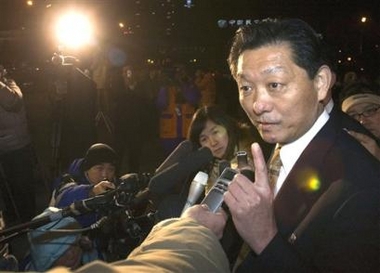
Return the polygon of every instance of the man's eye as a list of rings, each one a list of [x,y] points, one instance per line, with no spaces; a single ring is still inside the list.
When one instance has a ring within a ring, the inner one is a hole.
[[[239,89],[240,96],[247,96],[251,94],[253,90],[254,89],[250,86],[240,86]]]
[[[352,117],[354,119],[358,120],[360,115],[356,113],[348,113],[348,115]]]
[[[281,85],[282,84],[276,83],[270,83],[269,86],[270,88],[275,89],[279,88]]]
[[[251,88],[248,86],[240,86],[239,90],[243,91],[244,92],[249,91]]]
[[[363,115],[365,116],[369,116],[375,113],[376,112],[378,108],[370,108],[368,109],[364,111],[363,110]]]

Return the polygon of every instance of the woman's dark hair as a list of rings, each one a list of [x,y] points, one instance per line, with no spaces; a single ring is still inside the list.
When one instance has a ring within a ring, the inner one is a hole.
[[[188,132],[188,139],[194,144],[200,147],[199,137],[201,133],[204,129],[208,120],[210,120],[216,124],[222,126],[227,130],[228,138],[228,146],[224,158],[229,159],[233,158],[235,146],[238,144],[239,138],[239,123],[223,111],[220,107],[216,106],[205,106],[198,109],[193,116],[192,121],[189,127]]]
[[[274,19],[264,19],[266,20],[256,21],[251,25],[240,27],[237,32],[232,42],[228,61],[232,75],[236,78],[237,74],[237,64],[239,56],[246,50],[251,50],[270,45],[278,45],[286,43],[291,47],[293,61],[300,67],[306,70],[309,77],[314,78],[319,68],[323,65],[328,63],[326,54],[325,45],[322,41],[321,36],[316,33],[307,23],[299,19],[286,19],[282,20]]]

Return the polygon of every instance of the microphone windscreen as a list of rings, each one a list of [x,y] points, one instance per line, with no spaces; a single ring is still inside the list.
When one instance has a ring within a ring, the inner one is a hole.
[[[168,168],[154,176],[152,178],[149,183],[148,187],[152,193],[161,194],[168,193],[177,183],[181,183],[183,181],[191,174],[198,171],[202,168],[214,158],[210,149],[206,147],[201,148],[192,152],[187,156],[181,159],[180,161]]]
[[[208,174],[204,172],[201,171],[197,173],[193,179],[193,182],[195,182],[199,183],[204,186],[207,184],[208,176]]]
[[[156,169],[155,174],[157,174],[168,168],[179,161],[181,159],[186,156],[191,152],[192,152],[193,148],[192,142],[188,140],[183,140],[173,151],[164,161],[160,166]]]

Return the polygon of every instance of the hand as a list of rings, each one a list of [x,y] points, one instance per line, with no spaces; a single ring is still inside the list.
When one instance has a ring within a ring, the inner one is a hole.
[[[90,193],[91,196],[94,196],[99,195],[111,189],[115,189],[115,184],[109,181],[101,181],[93,187],[92,191]]]
[[[202,204],[204,205],[195,205],[189,208],[183,213],[181,217],[189,217],[195,220],[200,224],[208,228],[220,239],[223,234],[223,230],[227,220],[227,216],[225,212],[221,209],[216,213],[211,212],[207,206],[208,205]]]
[[[273,206],[274,196],[269,184],[268,174],[265,161],[261,149],[257,143],[253,143],[251,147],[255,168],[255,182],[253,183],[247,178],[240,174],[235,175],[224,196],[224,200],[229,208],[237,231],[247,244],[259,255],[273,238],[277,232],[277,228],[273,212]]]
[[[360,133],[350,130],[351,131],[346,131],[360,143],[373,155],[379,160],[380,160],[380,147],[379,147],[374,139],[364,134]]]

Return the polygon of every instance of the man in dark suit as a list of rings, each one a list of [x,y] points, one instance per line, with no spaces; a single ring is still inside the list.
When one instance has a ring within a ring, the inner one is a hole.
[[[321,39],[310,26],[300,20],[265,20],[242,28],[236,33],[228,59],[232,74],[238,84],[240,104],[265,141],[281,147],[280,153],[281,165],[276,183],[271,189],[266,165],[260,147],[256,144],[251,145],[255,166],[255,179],[254,184],[242,175],[236,175],[224,196],[236,228],[248,247],[249,252],[236,271],[241,272],[379,272],[379,204],[380,166],[378,161],[344,130],[345,124],[341,111],[333,111],[330,115],[324,110],[323,101],[328,93],[332,75],[322,51],[323,47]],[[195,219],[202,219],[200,211]],[[213,217],[208,214],[208,222]]]

